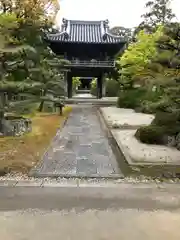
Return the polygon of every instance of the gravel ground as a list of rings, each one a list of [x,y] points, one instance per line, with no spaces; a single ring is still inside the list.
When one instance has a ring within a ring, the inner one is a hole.
[[[30,177],[27,175],[22,174],[18,173],[11,173],[0,177],[0,181],[16,181],[21,182],[19,181],[40,182],[44,181],[43,182],[51,183],[74,184],[80,183],[85,184],[111,184],[130,183],[159,183],[163,182],[168,183],[179,183],[180,181],[180,179],[176,178],[170,179],[158,179],[160,178],[153,179],[149,177],[144,176],[134,177],[128,177],[112,180],[114,179],[96,178],[92,178],[86,179],[82,178],[60,178],[62,177],[56,178],[40,178]]]

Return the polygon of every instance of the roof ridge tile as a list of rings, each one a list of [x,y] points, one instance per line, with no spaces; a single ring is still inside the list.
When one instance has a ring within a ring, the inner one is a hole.
[[[91,21],[75,20],[63,19],[64,31],[65,32],[61,32],[58,34],[54,35],[52,34],[48,36],[49,41],[69,42],[90,43],[111,43],[109,44],[125,42],[122,37],[117,36],[110,34],[108,30],[109,28],[108,24],[108,20],[100,21]]]

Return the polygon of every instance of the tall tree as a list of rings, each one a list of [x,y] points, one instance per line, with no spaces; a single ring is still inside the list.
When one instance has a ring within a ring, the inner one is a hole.
[[[172,97],[174,102],[179,104],[180,107],[180,103],[179,99],[180,89],[179,85],[180,81],[180,24],[178,23],[172,23],[164,27],[164,34],[158,39],[157,44],[157,49],[158,53],[150,65],[151,68],[158,74],[158,78],[155,80],[158,80],[159,84],[165,89],[165,91],[172,100]]]
[[[48,62],[48,59],[52,59],[53,57],[50,50],[42,39],[45,30],[52,26],[56,13],[58,10],[58,1],[56,0],[0,0],[0,69],[1,67],[0,76],[0,125],[1,125],[5,110],[5,93],[28,91],[33,88],[37,92],[41,92],[41,90],[48,87],[54,89],[55,85],[63,88],[59,81],[59,72],[56,67],[51,66]]]
[[[6,104],[6,93],[15,89],[17,90],[19,84],[17,82],[13,84],[10,80],[9,82],[12,71],[12,68],[17,68],[18,64],[22,63],[22,59],[17,57],[19,57],[24,51],[24,54],[27,50],[31,50],[33,49],[29,46],[25,45],[21,45],[17,43],[13,36],[13,34],[14,30],[18,29],[19,25],[18,24],[18,19],[17,19],[15,14],[11,13],[1,13],[0,16],[0,133],[2,130],[2,124],[4,117],[5,110]],[[11,58],[13,61],[9,61]]]
[[[149,70],[147,68],[151,61],[157,54],[156,45],[156,41],[158,40],[162,33],[162,27],[160,27],[155,33],[151,34],[149,32],[149,34],[144,31],[140,31],[137,37],[137,42],[133,43],[131,43],[121,58],[119,59],[120,69],[121,78],[120,79],[121,84],[128,85],[132,86],[135,82],[136,83],[144,84],[143,80],[144,78],[143,76],[148,74],[147,70]]]
[[[170,5],[171,5],[172,0],[155,0],[151,1],[148,1],[145,6],[147,10],[147,12],[146,13],[142,15],[143,20],[136,30],[136,32],[142,29],[146,29],[147,31],[152,32],[156,30],[158,25],[165,25],[172,21],[175,17],[175,15],[172,10]]]
[[[110,29],[110,31],[111,33],[125,38],[129,41],[133,40],[132,39],[132,30],[131,28],[127,28],[120,26],[116,26]]]

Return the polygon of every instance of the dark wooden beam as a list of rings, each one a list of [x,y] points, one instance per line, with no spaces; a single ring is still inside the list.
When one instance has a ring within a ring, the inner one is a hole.
[[[72,75],[69,71],[69,73],[67,73],[67,92],[68,98],[72,98]]]

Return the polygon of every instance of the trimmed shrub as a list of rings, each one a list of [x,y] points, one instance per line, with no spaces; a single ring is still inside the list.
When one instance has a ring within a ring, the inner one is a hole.
[[[144,113],[152,114],[156,112],[156,103],[150,102],[152,101],[145,100],[141,103],[140,110],[143,114]]]
[[[161,112],[157,113],[154,120],[153,119],[152,125],[161,126],[163,126],[165,132],[164,133],[171,136],[174,135],[178,134],[180,131],[180,112],[178,111],[176,112],[171,113]]]
[[[74,93],[75,93],[77,89],[81,84],[80,78],[78,77],[73,77],[72,84],[72,89]]]
[[[109,97],[114,97],[118,96],[119,88],[119,82],[115,80],[111,79],[108,79],[106,82],[106,96]],[[93,80],[91,84],[91,91],[90,91],[92,95],[96,96],[97,94],[97,81],[95,80]]]
[[[109,97],[114,97],[118,96],[119,88],[120,88],[119,83],[118,81],[112,79],[108,79],[106,82],[106,96]]]
[[[132,108],[134,109],[140,106],[141,106],[142,99],[144,99],[145,94],[147,91],[145,89],[141,88],[136,88],[138,89],[133,89],[125,90],[120,92],[119,95],[117,103],[117,106],[121,108]]]
[[[91,88],[90,93],[95,96],[97,96],[97,81],[93,79],[91,83]]]
[[[118,101],[118,105],[119,107],[132,108],[136,110],[137,111],[147,113],[154,113],[156,112],[156,108],[159,107],[159,111],[162,107],[163,110],[163,104],[169,106],[170,104],[171,103],[167,103],[167,99],[163,100],[160,103],[161,95],[163,94],[157,91],[148,90],[144,88],[140,87],[137,88],[124,90],[125,91],[120,92]]]
[[[143,101],[141,105],[141,111],[144,113],[152,113],[161,112],[165,112],[169,113],[173,111],[173,104],[170,100],[166,98],[161,98],[163,99],[158,100],[155,102],[154,102],[147,100]]]
[[[18,104],[16,108],[15,106],[12,110],[12,112],[14,112],[18,115],[22,115],[31,114],[35,112],[37,107],[37,103],[32,103],[34,102],[30,103],[22,102],[22,104]]]
[[[168,137],[176,137],[180,132],[180,112],[178,111],[176,112],[171,113],[163,112],[158,112],[155,117],[151,125],[139,128],[136,133],[135,135],[137,139],[139,139],[141,142],[151,144],[168,144]]]
[[[144,143],[151,144],[163,144],[164,142],[164,127],[162,127],[154,125],[148,125],[150,126],[140,127],[136,132],[135,137],[139,140]]]

